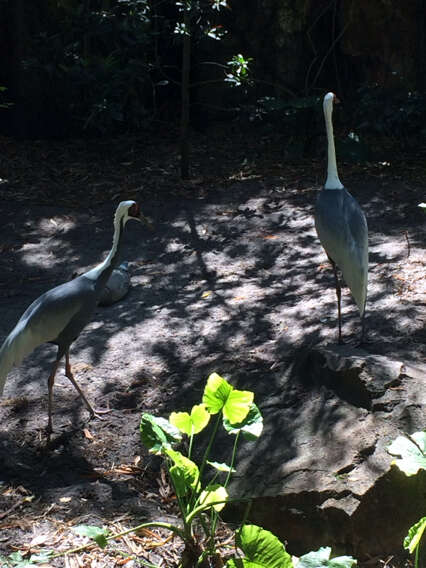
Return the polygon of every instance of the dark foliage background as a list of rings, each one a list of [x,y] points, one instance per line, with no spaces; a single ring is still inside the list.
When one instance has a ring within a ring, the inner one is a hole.
[[[349,136],[343,145],[348,158],[363,159],[371,155],[371,139],[385,139],[387,146],[410,149],[424,142],[426,130],[425,84],[426,52],[424,36],[426,9],[424,0],[401,2],[324,0],[296,3],[285,0],[191,0],[191,127],[205,131],[218,122],[254,125],[264,134],[278,133],[291,140],[292,153],[310,153],[313,141],[322,127],[319,101],[326,90],[334,90],[345,102],[345,111],[340,113],[340,125]],[[112,135],[143,132],[160,124],[173,128],[179,123],[181,90],[183,3],[169,0],[46,0],[30,3],[23,0],[0,0],[0,86],[7,89],[0,91],[0,133],[32,138]],[[226,64],[239,52],[249,62],[250,76],[236,89],[226,76],[230,69]]]

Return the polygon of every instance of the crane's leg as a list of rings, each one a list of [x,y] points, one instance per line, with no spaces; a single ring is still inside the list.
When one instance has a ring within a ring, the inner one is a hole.
[[[340,282],[338,276],[337,267],[333,260],[329,256],[329,259],[333,269],[335,280],[336,294],[337,298],[338,318],[338,343],[341,344],[343,343],[342,338],[341,311],[341,287]]]
[[[53,432],[52,421],[52,413],[53,393],[53,389],[55,377],[60,361],[61,357],[56,359],[48,380],[48,416],[47,435],[49,436]]]
[[[365,307],[364,310],[363,314],[361,318],[361,326],[360,345],[363,345],[365,341]]]
[[[74,378],[72,373],[71,368],[69,357],[69,351],[68,348],[65,352],[65,375],[71,382],[78,392],[82,398],[88,409],[90,413],[92,418],[101,414],[107,413],[111,411],[111,409],[94,409],[88,400],[80,387]]]

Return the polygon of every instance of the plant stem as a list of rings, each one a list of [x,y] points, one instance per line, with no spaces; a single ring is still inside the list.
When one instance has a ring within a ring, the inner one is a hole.
[[[232,454],[230,467],[225,481],[224,486],[226,488],[230,480],[230,479],[232,472],[233,467],[235,462],[237,447],[241,430],[239,430],[236,435],[235,438]]]
[[[203,471],[204,473],[205,466],[207,462],[213,443],[215,439],[218,428],[221,418],[221,413],[218,413],[218,414],[214,427],[213,431],[203,457],[200,469],[199,477],[201,482]]]

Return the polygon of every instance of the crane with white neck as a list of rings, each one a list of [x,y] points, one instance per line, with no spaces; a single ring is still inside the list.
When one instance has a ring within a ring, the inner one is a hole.
[[[327,179],[323,188],[318,195],[315,213],[315,225],[318,236],[332,266],[334,274],[337,299],[338,317],[338,341],[342,344],[341,303],[341,287],[337,268],[341,270],[343,278],[350,290],[359,310],[362,325],[361,342],[364,338],[364,324],[367,295],[368,275],[368,231],[366,218],[360,206],[354,197],[345,189],[338,176],[332,119],[333,103],[339,101],[332,92],[325,94],[323,105],[327,137],[328,153]]]
[[[0,348],[0,395],[2,395],[7,376],[13,366],[18,364],[38,346],[44,343],[51,343],[57,345],[57,355],[48,379],[48,421],[47,430],[48,436],[52,431],[52,405],[54,380],[61,359],[65,356],[65,374],[82,398],[92,417],[105,411],[95,410],[90,403],[76,381],[71,370],[69,355],[70,346],[90,320],[105,286],[113,270],[119,262],[123,231],[126,224],[131,219],[149,222],[141,214],[137,203],[131,200],[121,202],[115,211],[113,241],[111,249],[103,262],[74,279],[49,290],[36,299],[25,311]]]

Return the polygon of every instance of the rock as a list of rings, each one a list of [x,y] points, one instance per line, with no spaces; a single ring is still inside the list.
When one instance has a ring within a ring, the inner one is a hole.
[[[99,305],[104,306],[108,306],[121,300],[128,292],[130,288],[130,276],[128,268],[128,262],[123,262],[119,267],[113,270],[102,293],[99,301]]]
[[[249,520],[273,532],[288,544],[289,553],[299,555],[329,544],[335,552],[350,554],[359,559],[377,555],[383,557],[403,553],[402,542],[410,526],[424,515],[426,510],[426,471],[421,471],[417,476],[407,477],[391,464],[393,457],[387,453],[386,446],[402,432],[412,433],[425,427],[426,401],[423,369],[411,367],[395,360],[342,346],[300,350],[286,369],[277,372],[272,383],[255,388],[256,399],[264,418],[264,432],[257,442],[242,447],[237,466],[237,474],[231,487],[232,496],[253,499]],[[240,507],[230,512],[241,514]]]
[[[130,288],[130,275],[127,260],[118,266],[117,268],[113,270],[105,286],[98,303],[102,306],[108,306],[117,302],[126,296]],[[71,280],[84,273],[83,271],[77,271],[72,274]]]

